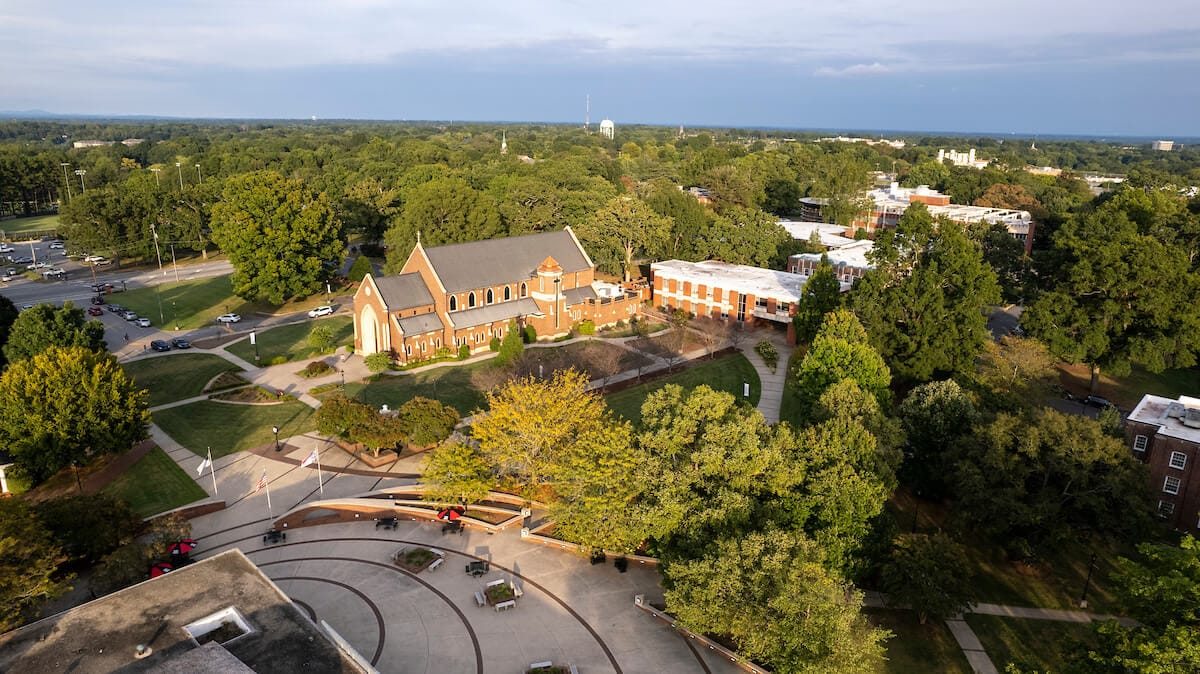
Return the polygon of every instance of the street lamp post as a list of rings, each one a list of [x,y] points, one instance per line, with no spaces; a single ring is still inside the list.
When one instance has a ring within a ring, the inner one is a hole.
[[[202,185],[202,180],[201,165],[198,163],[194,165],[197,171],[199,184]]]
[[[86,170],[82,169],[78,169],[73,172],[80,177],[81,185],[81,192],[86,191],[84,180],[84,175],[86,174]]]
[[[1095,552],[1093,552],[1090,559],[1085,583],[1081,597],[1080,604],[1080,608],[1087,608],[1087,594],[1090,584],[1090,580],[1094,570],[1097,556]]]
[[[177,168],[180,186],[180,191],[183,192],[183,181],[181,167],[181,162],[176,162],[175,164]]]
[[[339,372],[341,376],[341,387],[344,392],[345,381],[344,374],[344,369],[340,369]]]
[[[156,188],[160,188],[161,184],[160,181],[160,177],[161,167],[152,167],[149,171],[153,172],[156,178]]]
[[[70,188],[70,184],[68,172],[68,167],[72,164],[64,162],[61,165],[64,171],[64,181],[66,185],[68,193],[68,197],[69,201],[73,198],[71,192]]]
[[[275,451],[278,452],[282,450],[279,443],[279,428],[276,424],[271,427],[275,437]]]

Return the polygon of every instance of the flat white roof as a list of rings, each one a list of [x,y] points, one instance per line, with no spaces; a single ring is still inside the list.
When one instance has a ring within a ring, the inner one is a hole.
[[[1181,396],[1177,401],[1169,398],[1146,394],[1127,418],[1130,420],[1159,426],[1158,434],[1200,444],[1200,428],[1195,428],[1184,425],[1179,417],[1167,416],[1172,405],[1176,405],[1185,410],[1189,409],[1200,410],[1200,398]]]
[[[834,267],[842,266],[865,269],[873,269],[875,265],[868,261],[867,254],[874,248],[874,242],[869,240],[853,241],[853,245],[831,250],[824,253]],[[806,260],[819,261],[822,254],[818,253],[805,253],[791,256],[791,257]]]
[[[808,277],[787,272],[710,260],[695,263],[678,260],[669,260],[651,264],[652,275],[682,281],[753,295],[758,298],[771,298],[778,301],[795,302],[800,299],[801,291]]]
[[[854,239],[844,236],[845,228],[835,224],[816,222],[779,220],[778,224],[786,230],[793,239],[806,241],[810,240],[813,232],[817,232],[821,244],[827,248],[838,248],[855,243]]]

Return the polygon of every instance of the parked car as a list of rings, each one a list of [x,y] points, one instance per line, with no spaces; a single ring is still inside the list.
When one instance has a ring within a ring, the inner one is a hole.
[[[11,257],[11,262],[15,264],[27,264],[33,262],[33,258],[26,256]]]
[[[151,327],[152,323],[148,318],[143,317],[139,317],[134,321],[137,326],[146,328]]]
[[[0,253],[11,253],[15,250],[9,245],[4,243],[0,243]]]
[[[334,308],[328,305],[324,305],[309,311],[307,315],[311,318],[315,318],[330,315],[334,312]]]
[[[26,270],[35,270],[49,267],[50,265],[45,262],[37,262],[26,265]]]
[[[54,241],[49,244],[48,249],[54,249],[65,250],[65,246],[64,242],[60,241]]]
[[[91,263],[97,266],[107,266],[112,264],[112,261],[107,259],[102,259]]]
[[[239,314],[233,313],[228,313],[218,317],[216,320],[222,323],[235,323],[240,322],[241,318]]]
[[[65,274],[64,270],[56,268],[51,268],[43,271],[43,277],[48,278],[62,278]]]
[[[174,348],[179,349],[190,349],[191,345],[189,341],[183,338],[173,338],[170,343]]]
[[[106,259],[102,256],[90,255],[83,258],[83,261],[87,263],[92,263]]]
[[[102,296],[97,295],[90,298],[91,305],[100,306],[105,305],[106,301]]]
[[[172,348],[168,342],[161,340],[153,340],[150,344],[150,348],[155,351],[162,352],[168,351]]]
[[[137,313],[131,310],[127,310],[120,314],[122,318],[127,321],[134,321],[138,319]]]
[[[126,309],[122,306],[118,304],[108,304],[108,311],[115,313],[119,315],[125,313]]]
[[[110,283],[94,283],[89,287],[94,291],[98,293],[102,293],[109,290],[113,290],[113,285]]]
[[[87,309],[88,315],[95,316],[102,316],[104,312],[99,307],[93,306]]]
[[[1092,406],[1100,408],[1104,408],[1113,405],[1110,401],[1103,397],[1094,395],[1089,395],[1084,400],[1084,405]]]

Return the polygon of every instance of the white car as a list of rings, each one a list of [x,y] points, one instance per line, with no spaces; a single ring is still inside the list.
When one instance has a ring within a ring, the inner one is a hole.
[[[135,320],[135,324],[139,327],[147,328],[152,326],[151,321],[147,318],[142,317]]]
[[[92,263],[104,260],[106,259],[102,256],[90,255],[85,257],[83,261],[87,263]]]
[[[218,317],[216,320],[222,323],[235,323],[240,322],[241,318],[239,314],[233,313],[228,313]]]
[[[49,244],[49,249],[65,249],[65,244],[60,241],[54,241]]]
[[[330,315],[334,312],[334,308],[328,305],[324,305],[309,311],[307,315],[311,318],[315,318]]]
[[[46,268],[50,266],[47,262],[38,262],[27,265],[26,269],[31,271],[34,270]]]
[[[15,251],[10,245],[6,244],[0,244],[0,253],[11,253]]]

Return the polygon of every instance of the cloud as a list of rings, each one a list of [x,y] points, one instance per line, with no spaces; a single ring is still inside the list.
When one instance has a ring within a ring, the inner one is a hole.
[[[839,68],[826,66],[819,67],[814,71],[814,75],[821,77],[839,77],[870,76],[887,74],[895,71],[895,68],[883,64],[877,61],[869,64],[859,63]]]

